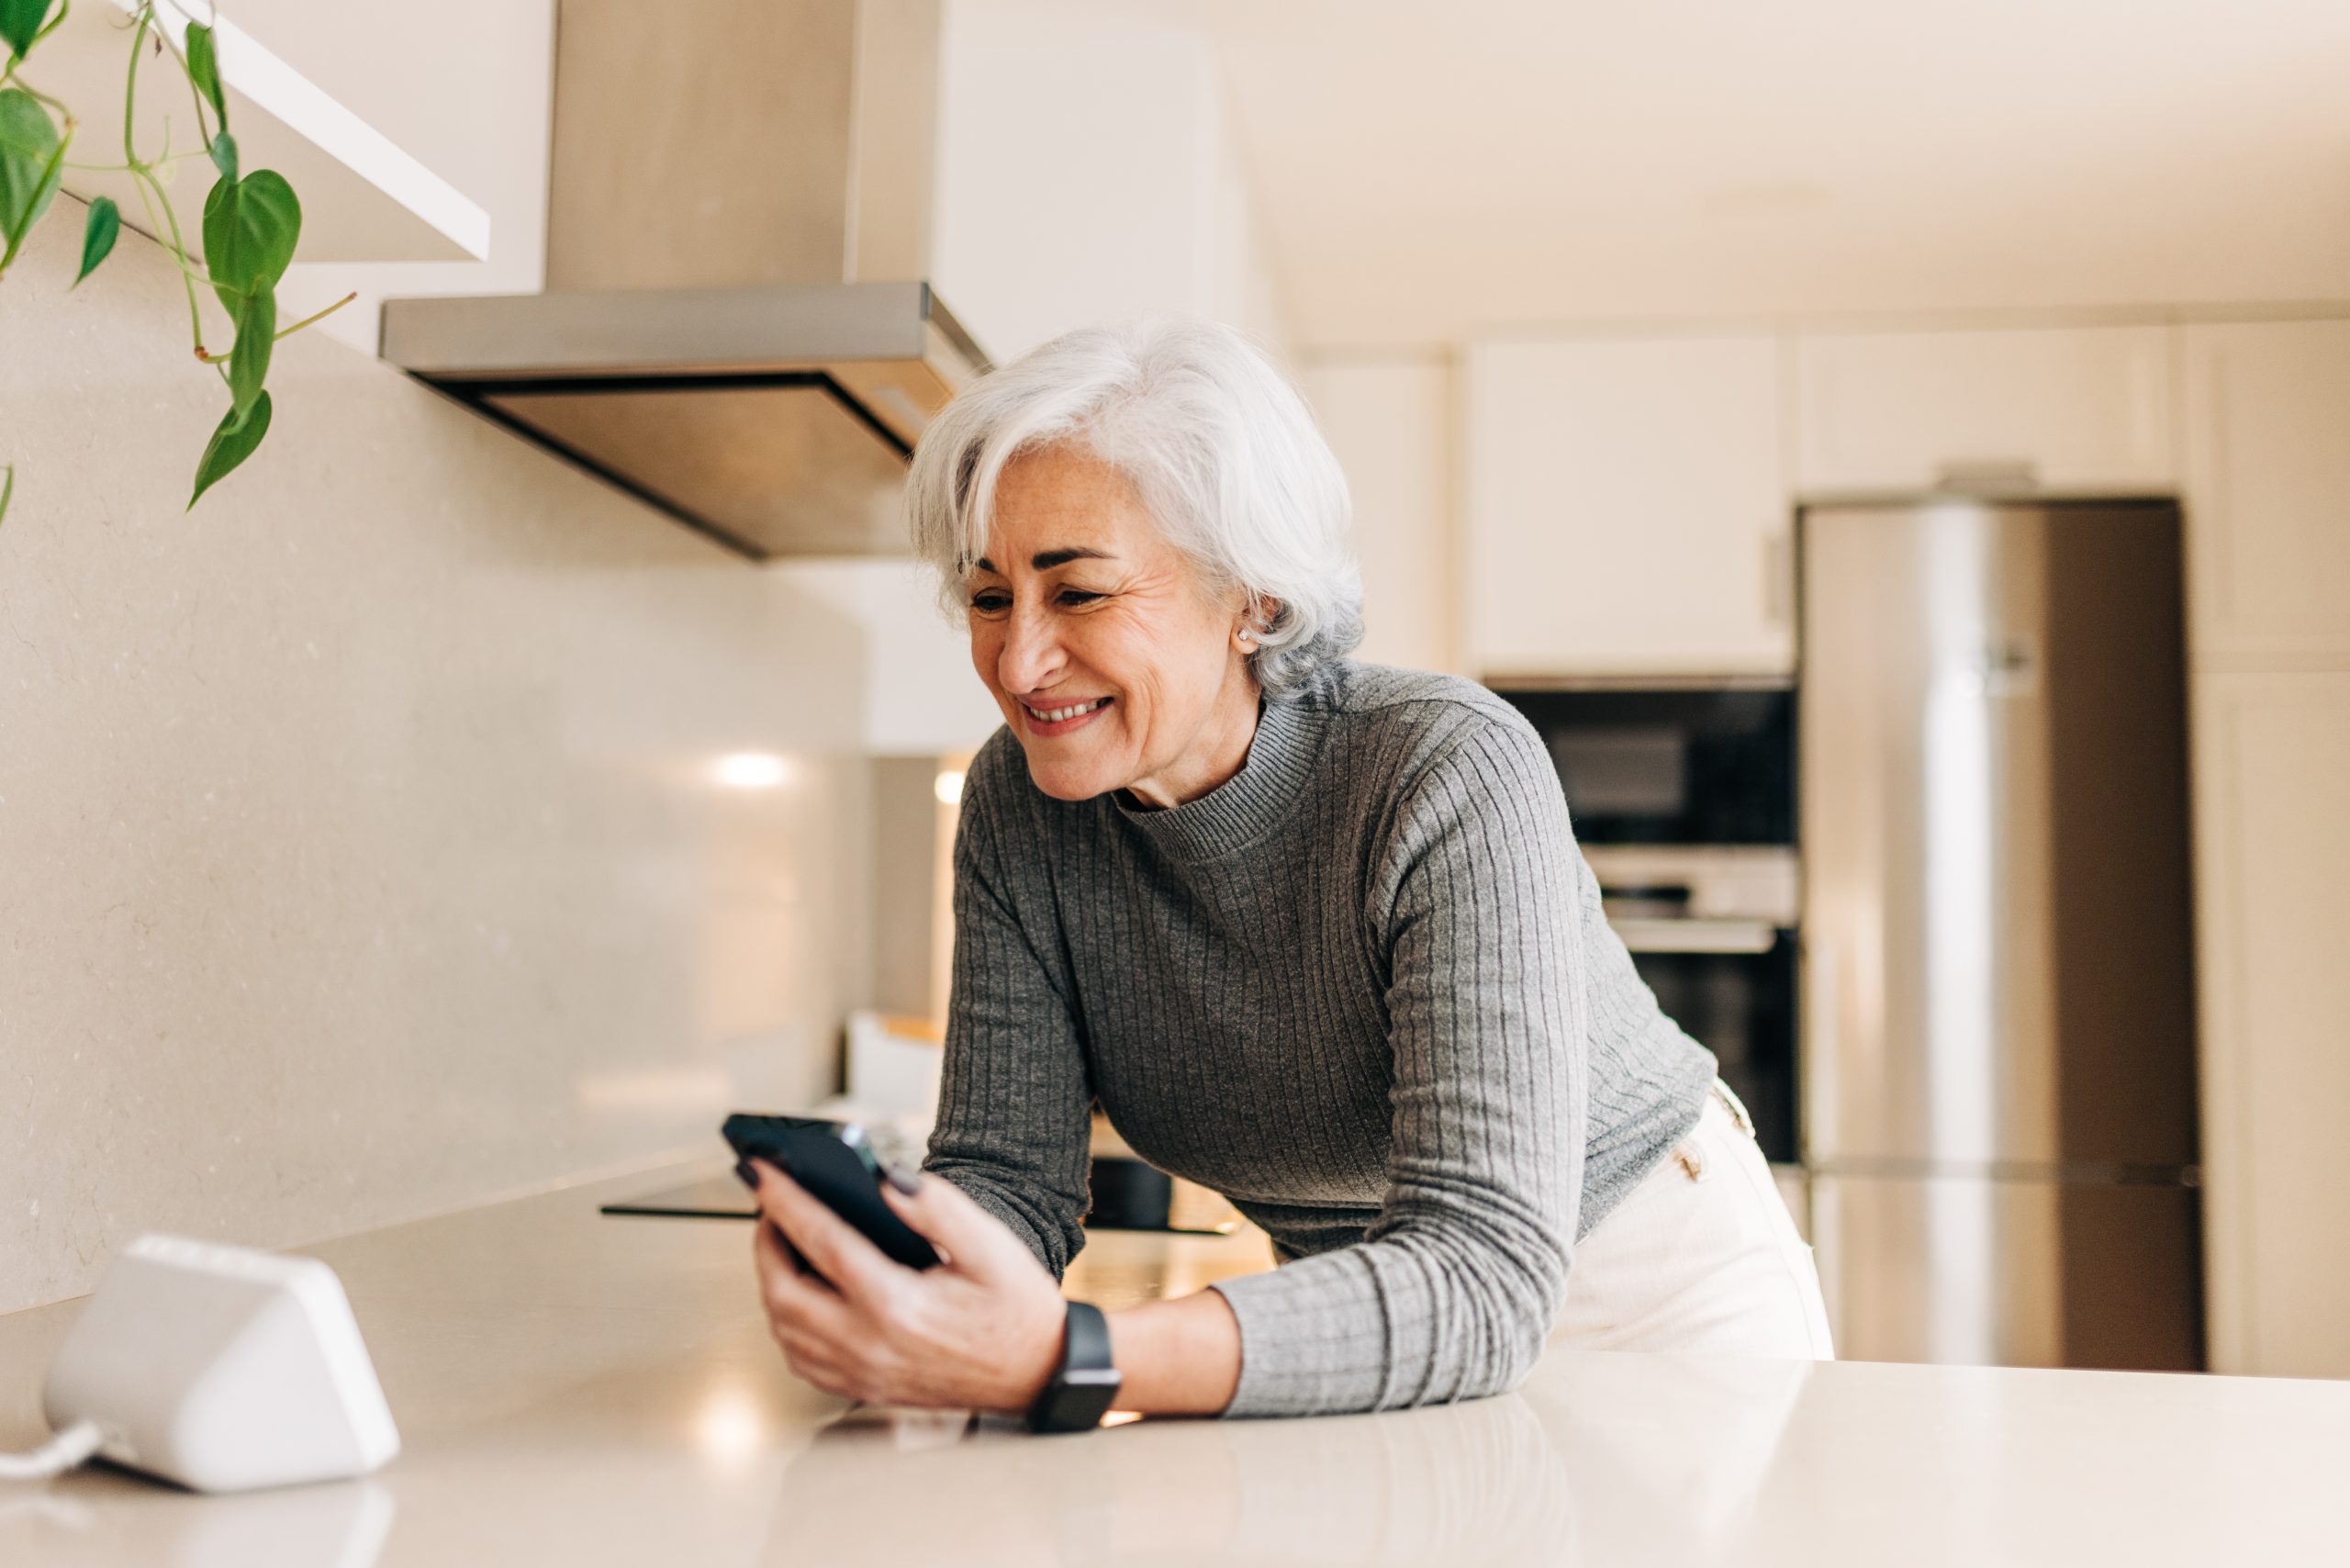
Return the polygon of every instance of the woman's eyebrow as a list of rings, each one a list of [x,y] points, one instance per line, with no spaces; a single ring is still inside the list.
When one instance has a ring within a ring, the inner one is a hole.
[[[1115,559],[1108,553],[1086,547],[1068,547],[1038,553],[1032,557],[1032,569],[1046,570],[1080,559]],[[976,569],[1001,574],[990,560],[983,555],[973,564]]]

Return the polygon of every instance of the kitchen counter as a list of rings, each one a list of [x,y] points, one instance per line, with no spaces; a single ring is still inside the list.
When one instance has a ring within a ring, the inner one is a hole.
[[[764,1332],[739,1221],[601,1217],[597,1204],[708,1173],[685,1166],[576,1186],[308,1249],[341,1273],[404,1437],[405,1453],[374,1479],[239,1496],[196,1497],[106,1471],[0,1487],[0,1563],[319,1565],[1000,1563],[2199,1563],[2339,1559],[2344,1540],[2333,1491],[2350,1449],[2350,1384],[2163,1375],[1784,1362],[1552,1350],[1518,1394],[1465,1405],[1380,1416],[1281,1422],[1144,1421],[1074,1437],[1031,1439],[1009,1422],[850,1409],[793,1380]],[[1097,1235],[1071,1276],[1071,1290],[1110,1305],[1184,1291],[1266,1263],[1262,1237]],[[77,1302],[0,1317],[0,1448],[28,1448],[43,1435],[38,1386]]]

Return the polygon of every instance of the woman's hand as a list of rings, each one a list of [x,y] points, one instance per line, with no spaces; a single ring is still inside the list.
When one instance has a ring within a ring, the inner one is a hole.
[[[1020,1411],[1032,1403],[1058,1366],[1064,1335],[1065,1304],[1051,1276],[1013,1233],[948,1181],[918,1174],[911,1195],[885,1183],[884,1198],[905,1222],[942,1253],[942,1264],[921,1271],[900,1265],[775,1166],[750,1160],[764,1221],[755,1226],[755,1259],[770,1327],[794,1372],[826,1392],[874,1404]]]

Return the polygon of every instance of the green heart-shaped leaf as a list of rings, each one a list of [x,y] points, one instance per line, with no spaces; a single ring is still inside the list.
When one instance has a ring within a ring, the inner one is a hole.
[[[13,465],[0,465],[0,521],[4,521],[13,496],[15,471]]]
[[[62,166],[56,127],[39,100],[20,87],[0,87],[0,233],[9,240],[9,249],[28,231],[57,190],[51,164]]]
[[[256,449],[266,433],[271,420],[272,407],[269,394],[263,390],[249,410],[241,415],[233,408],[218,425],[200,461],[187,510],[212,486],[246,460]]]
[[[0,39],[7,43],[10,61],[21,59],[39,34],[44,20],[56,0],[0,0]]]
[[[275,306],[274,290],[264,289],[248,297],[236,322],[237,337],[229,363],[228,377],[235,411],[241,415],[251,409],[260,395],[272,355],[275,330]]]
[[[222,180],[233,183],[239,178],[238,150],[233,137],[224,130],[214,137],[209,148],[210,156]]]
[[[0,269],[12,261],[24,239],[54,197],[62,172],[65,142],[39,103],[19,88],[0,89]]]
[[[206,264],[217,294],[232,314],[240,310],[243,297],[274,287],[291,261],[302,224],[299,203],[288,183],[274,171],[261,170],[235,181],[218,181],[207,199],[202,227]]]
[[[119,209],[112,197],[100,196],[92,202],[87,216],[81,264],[73,286],[90,275],[110,252],[118,239],[120,227]]]
[[[207,196],[201,225],[205,263],[217,295],[232,313],[238,309],[247,290],[229,286],[228,271],[235,243],[234,234],[241,203],[238,182],[227,179],[218,180]]]
[[[59,130],[40,104],[30,94],[18,87],[0,88],[0,148],[44,160],[59,140]]]
[[[221,129],[225,130],[228,125],[225,97],[218,74],[215,44],[211,28],[192,23],[185,31],[185,58],[189,73],[198,89],[212,105]]]

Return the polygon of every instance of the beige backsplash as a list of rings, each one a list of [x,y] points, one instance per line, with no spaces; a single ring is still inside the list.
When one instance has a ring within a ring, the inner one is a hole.
[[[223,396],[188,359],[182,291],[159,249],[130,233],[103,272],[69,296],[81,211],[66,201],[0,285],[0,459],[18,465],[16,504],[0,531],[0,1312],[81,1292],[119,1242],[150,1227],[270,1246],[340,1234],[702,1143],[730,1097],[781,1103],[829,1085],[839,1015],[868,991],[866,764],[857,757],[867,674],[859,633],[820,597],[731,555],[343,346],[309,333],[279,345],[275,427],[258,457],[183,516],[188,479]],[[711,760],[741,750],[783,754],[784,781],[753,791],[712,783]]]

